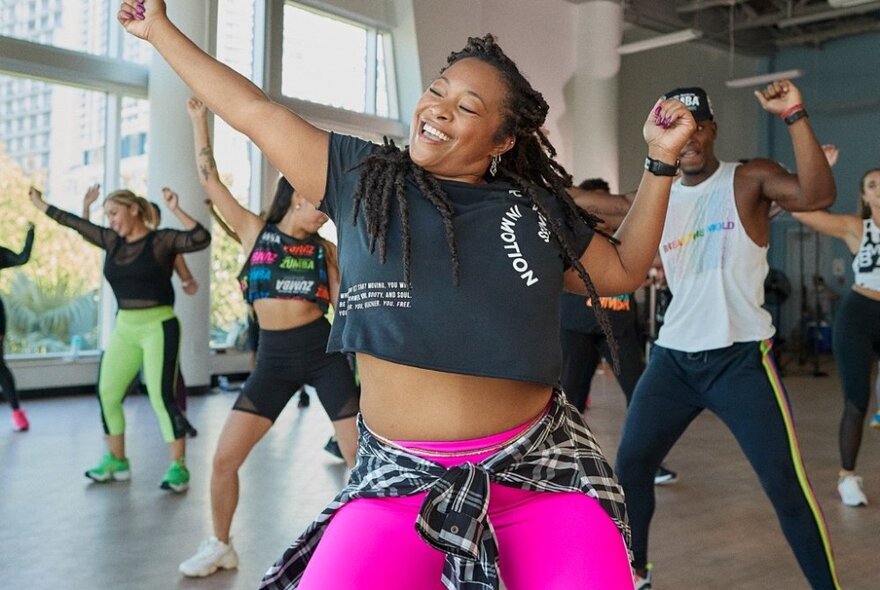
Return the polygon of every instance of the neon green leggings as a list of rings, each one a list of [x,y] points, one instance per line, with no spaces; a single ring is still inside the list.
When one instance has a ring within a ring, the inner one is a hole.
[[[114,328],[103,355],[99,372],[98,393],[105,433],[109,435],[119,435],[125,432],[125,419],[122,404],[129,385],[141,367],[150,401],[158,419],[163,438],[167,444],[184,436],[185,419],[175,400],[175,393],[180,337],[180,324],[170,305],[143,309],[119,310]]]

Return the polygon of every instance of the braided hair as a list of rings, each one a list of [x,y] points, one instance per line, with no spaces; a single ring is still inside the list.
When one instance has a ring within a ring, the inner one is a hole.
[[[486,181],[501,177],[522,193],[545,219],[565,260],[575,269],[586,287],[594,310],[611,348],[614,367],[618,370],[617,346],[607,316],[601,309],[599,297],[589,276],[567,238],[570,230],[582,223],[594,229],[601,220],[577,206],[566,189],[572,186],[572,177],[555,159],[556,151],[541,129],[550,108],[542,94],[534,89],[515,64],[502,50],[491,33],[481,37],[470,37],[464,49],[450,54],[441,73],[461,60],[469,58],[478,59],[494,67],[507,87],[502,122],[493,139],[498,142],[507,137],[515,137],[514,146],[501,156],[494,177],[487,172]],[[454,208],[437,179],[427,171],[413,162],[407,149],[402,150],[386,137],[384,143],[360,163],[361,171],[354,196],[353,223],[363,214],[371,251],[379,250],[380,261],[384,263],[386,258],[387,230],[391,213],[392,203],[396,203],[401,227],[403,250],[404,281],[411,283],[411,243],[405,182],[409,175],[419,188],[419,194],[434,206],[441,218],[452,263],[452,281],[457,285],[460,279],[460,268],[453,224]],[[546,190],[558,203],[561,216],[552,212],[540,189]]]

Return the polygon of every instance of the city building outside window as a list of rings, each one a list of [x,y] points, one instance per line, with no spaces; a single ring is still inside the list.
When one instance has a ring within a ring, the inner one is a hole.
[[[27,77],[24,71],[12,76],[0,71],[0,206],[0,225],[3,229],[3,246],[17,251],[23,243],[28,220],[36,223],[36,241],[29,264],[0,272],[0,287],[8,318],[5,348],[9,355],[68,354],[74,341],[84,351],[101,349],[98,326],[101,306],[113,304],[100,298],[103,253],[72,231],[37,213],[29,203],[26,194],[31,184],[41,189],[52,204],[78,214],[82,209],[82,198],[88,186],[100,182],[105,192],[124,186],[144,195],[146,184],[148,149],[149,106],[146,100],[116,95],[92,80],[84,81],[92,90]],[[96,55],[108,55],[111,20],[116,7],[107,0],[0,0],[0,36]],[[125,40],[121,51],[131,62],[146,63],[150,55],[144,42]],[[91,217],[95,223],[104,223],[102,209],[95,204]],[[108,118],[109,104],[119,102],[118,116]],[[108,137],[120,137],[119,145],[108,145]],[[118,170],[118,177],[108,178],[108,170]]]

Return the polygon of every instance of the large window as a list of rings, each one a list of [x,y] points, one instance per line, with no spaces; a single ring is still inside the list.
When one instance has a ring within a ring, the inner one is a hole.
[[[211,251],[211,319],[210,330],[211,346],[219,348],[232,347],[242,343],[246,326],[246,309],[237,278],[245,257],[240,244],[224,233],[215,223]],[[246,77],[253,78],[254,68],[254,0],[220,0],[218,8],[217,39],[216,56],[222,61]],[[246,137],[235,131],[219,118],[214,117],[214,153],[221,179],[240,203],[249,208],[252,202],[259,200],[250,198],[254,192],[252,155],[255,149]]]
[[[82,197],[88,185],[103,180],[105,153],[104,131],[107,99],[105,94],[46,83],[31,79],[0,76],[0,92],[7,107],[0,116],[0,126],[16,129],[0,142],[0,225],[3,229],[3,246],[17,252],[22,248],[27,222],[36,223],[36,239],[30,262],[22,267],[5,270],[0,275],[0,289],[7,313],[6,351],[11,354],[35,354],[67,351],[77,335],[85,349],[97,348],[98,293],[101,277],[101,252],[84,241],[74,232],[62,227],[32,207],[26,196],[30,185],[39,186],[53,205],[77,213],[82,211]]]
[[[55,47],[97,55],[110,55],[116,52],[110,45],[110,35],[119,3],[108,0],[0,0],[0,35],[21,39]],[[149,44],[127,35],[123,40],[123,59],[146,65],[150,55]]]
[[[29,185],[40,187],[51,204],[77,214],[82,213],[82,197],[89,185],[100,182],[106,192],[124,185],[143,195],[146,190],[149,112],[147,101],[115,94],[99,80],[72,77],[64,79],[92,87],[87,89],[30,78],[26,68],[8,76],[0,71],[0,227],[3,231],[2,246],[20,251],[28,222],[36,223],[36,240],[29,264],[0,272],[0,289],[7,311],[6,352],[15,355],[66,353],[74,346],[85,351],[100,348],[98,324],[102,302],[100,296],[102,251],[35,210],[26,199]],[[111,13],[118,5],[101,0],[0,0],[0,41],[10,38],[93,55],[115,54],[143,64],[149,57],[148,46],[137,40],[124,40],[111,48]],[[104,223],[100,207],[95,206],[91,214],[93,222]]]
[[[282,93],[286,96],[357,112],[391,118],[398,116],[390,99],[392,95],[387,68],[392,62],[390,54],[391,43],[388,34],[371,27],[348,21],[289,2],[284,8],[284,22],[282,68]]]

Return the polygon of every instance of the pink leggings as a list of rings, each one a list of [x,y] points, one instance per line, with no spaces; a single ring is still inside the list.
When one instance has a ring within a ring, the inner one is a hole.
[[[499,551],[500,575],[507,590],[632,590],[633,580],[625,544],[617,527],[595,499],[580,493],[538,492],[508,487],[492,482],[490,486],[489,519],[494,529]],[[414,525],[425,493],[399,498],[355,499],[340,509],[329,524],[298,586],[302,590],[444,590],[440,580],[446,555],[430,546],[418,535]],[[415,454],[429,459],[447,468],[468,461],[477,463],[496,451],[479,451],[509,439],[529,427],[530,423],[508,431],[480,439],[449,442],[396,442]],[[475,452],[471,454],[445,457],[420,453],[419,450],[446,453]]]

